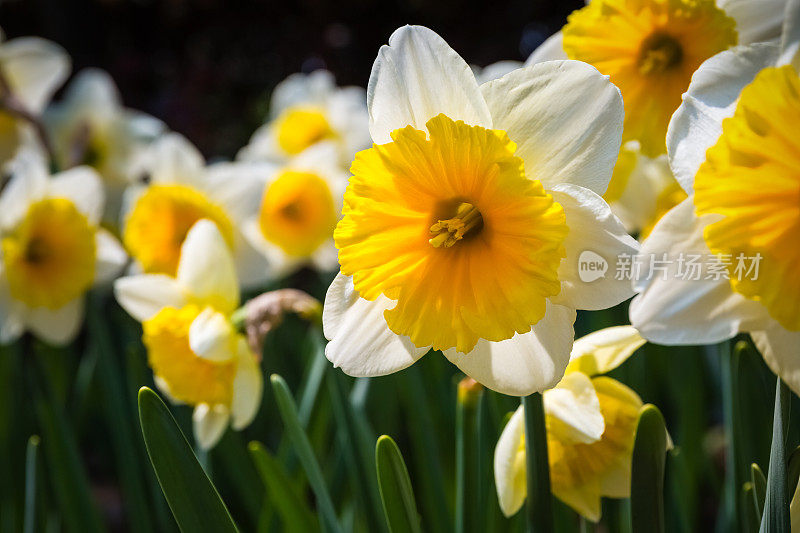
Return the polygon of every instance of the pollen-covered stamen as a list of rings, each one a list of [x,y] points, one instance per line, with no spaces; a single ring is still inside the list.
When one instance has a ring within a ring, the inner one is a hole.
[[[662,73],[679,65],[683,57],[683,50],[680,43],[676,39],[669,35],[661,33],[653,33],[642,42],[638,63],[640,73],[645,75]]]
[[[473,205],[469,203],[460,203],[457,208],[455,214],[452,218],[444,220],[439,220],[430,227],[430,233],[433,237],[429,239],[429,243],[436,248],[443,247],[447,248],[451,247],[468,235],[473,235],[478,233],[483,227],[483,218],[479,210]]]

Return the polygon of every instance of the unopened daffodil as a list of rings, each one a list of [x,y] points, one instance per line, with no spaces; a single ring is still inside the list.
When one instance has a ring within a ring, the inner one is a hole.
[[[329,143],[336,147],[341,165],[347,166],[356,152],[369,146],[368,121],[364,90],[358,87],[337,87],[332,74],[322,69],[308,74],[297,73],[290,76],[276,87],[271,98],[270,120],[254,133],[248,145],[240,151],[238,158],[244,160],[259,160],[277,162],[284,162],[298,155],[308,148],[320,143]]]
[[[229,319],[240,303],[239,287],[234,264],[227,242],[215,223],[203,218],[191,227],[183,243],[179,264],[175,278],[162,274],[145,274],[121,278],[114,285],[116,297],[121,306],[143,324],[143,340],[158,388],[174,402],[194,406],[193,421],[195,438],[204,449],[213,447],[230,423],[236,431],[249,425],[256,413],[261,400],[263,381],[257,357],[248,346],[245,336],[235,330]]]
[[[15,340],[27,330],[43,340],[53,344],[66,344],[76,336],[83,321],[85,294],[92,286],[110,281],[119,273],[128,259],[122,247],[110,233],[98,227],[103,211],[104,193],[100,177],[89,167],[79,167],[50,176],[45,162],[36,151],[22,151],[13,161],[10,167],[12,177],[0,195],[0,342],[5,343]]]
[[[327,292],[323,316],[328,359],[352,376],[384,375],[408,367],[431,349],[439,350],[466,374],[489,388],[511,395],[526,395],[553,386],[562,376],[572,345],[576,309],[605,309],[629,297],[631,286],[610,276],[586,284],[578,275],[578,256],[588,249],[611,261],[620,253],[634,253],[638,246],[602,199],[620,146],[622,107],[619,91],[593,67],[577,61],[552,62],[516,70],[480,87],[468,65],[441,37],[425,27],[409,26],[398,29],[378,54],[369,83],[368,100],[373,148],[357,153],[344,201],[343,216],[334,233],[341,271]]]
[[[631,326],[621,326],[601,330],[576,340],[565,376],[556,386],[543,394],[551,486],[554,495],[588,520],[598,522],[601,516],[601,497],[626,498],[630,496],[632,453],[641,400],[635,392],[616,380],[599,375],[615,368],[627,359],[645,342]],[[495,483],[501,509],[506,516],[512,516],[523,506],[527,494],[524,410],[521,405],[504,428],[496,446],[494,458]]]
[[[200,219],[208,219],[214,222],[234,255],[239,281],[246,286],[258,285],[266,279],[267,272],[264,260],[242,235],[240,223],[256,209],[259,183],[252,167],[248,164],[222,163],[207,166],[201,154],[181,135],[170,133],[156,140],[148,149],[142,170],[146,175],[147,181],[131,185],[126,192],[121,222],[123,243],[144,273],[161,273],[174,276],[177,271],[183,241],[191,227]]]
[[[702,64],[670,126],[668,140],[671,167],[689,197],[663,217],[641,248],[644,268],[635,287],[639,293],[630,307],[631,321],[648,340],[662,344],[703,344],[720,342],[742,332],[749,332],[771,369],[800,394],[800,247],[800,142],[794,132],[800,127],[800,3],[794,0],[788,4],[785,31],[781,44],[757,44],[724,52]],[[681,277],[679,256],[691,254],[717,259],[723,266],[710,273],[707,265],[700,278]],[[666,258],[669,264],[656,272],[649,257]]]

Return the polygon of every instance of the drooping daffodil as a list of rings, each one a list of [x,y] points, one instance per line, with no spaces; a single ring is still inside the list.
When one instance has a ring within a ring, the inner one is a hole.
[[[274,89],[271,100],[269,121],[254,133],[248,145],[239,152],[237,159],[284,162],[298,155],[311,146],[321,143],[330,143],[336,148],[340,164],[346,168],[356,152],[369,146],[370,139],[364,89],[359,87],[337,87],[332,74],[324,70],[317,70],[309,74],[297,73],[290,76]]]
[[[0,194],[0,343],[12,342],[26,331],[51,344],[66,344],[76,336],[83,321],[85,296],[90,287],[110,281],[121,271],[128,259],[123,248],[109,232],[99,227],[104,201],[104,193],[101,178],[89,167],[78,167],[50,176],[45,161],[37,150],[24,150],[10,163],[11,179]]]
[[[632,453],[641,400],[634,391],[614,379],[600,375],[617,367],[646,342],[631,326],[619,326],[600,330],[576,340],[565,376],[555,387],[543,393],[551,488],[554,495],[588,520],[598,522],[601,516],[601,497],[626,498],[630,495]],[[495,483],[502,512],[507,516],[515,514],[524,504],[527,494],[524,410],[521,405],[510,418],[499,439],[494,454]]]
[[[351,376],[385,375],[409,366],[431,349],[439,350],[463,372],[489,388],[510,395],[527,395],[555,385],[561,378],[571,350],[576,309],[605,309],[631,296],[630,283],[607,276],[588,283],[579,279],[579,256],[588,249],[611,262],[621,253],[634,253],[638,247],[601,197],[606,190],[620,145],[623,106],[618,89],[592,67],[577,61],[550,62],[514,71],[480,87],[466,62],[433,31],[417,25],[398,29],[378,54],[369,83],[368,100],[373,148],[357,153],[344,199],[343,217],[334,233],[341,270],[326,294],[323,317],[327,358]]]
[[[257,412],[262,397],[263,381],[257,356],[251,351],[244,335],[235,330],[230,319],[240,303],[239,285],[232,256],[224,237],[214,222],[203,218],[191,227],[183,243],[179,264],[175,278],[162,274],[144,274],[120,278],[114,284],[117,301],[132,316],[142,322],[144,343],[157,386],[173,403],[192,405],[194,434],[198,444],[207,449],[214,446],[229,424],[237,431],[249,425]]]
[[[723,341],[748,331],[770,368],[796,392],[800,393],[800,276],[800,172],[800,143],[794,132],[800,125],[800,2],[791,0],[787,6],[786,26],[781,44],[760,44],[732,49],[713,57],[701,66],[673,119],[667,137],[671,169],[689,197],[663,217],[641,248],[641,271],[636,282],[637,295],[630,307],[630,320],[648,340],[661,344],[709,344]],[[699,258],[692,270],[686,259]]]

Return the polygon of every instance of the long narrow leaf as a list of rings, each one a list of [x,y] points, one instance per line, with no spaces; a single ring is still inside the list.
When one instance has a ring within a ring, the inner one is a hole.
[[[408,472],[401,453],[395,442],[386,434],[377,439],[375,454],[377,475],[384,512],[389,530],[393,533],[420,532],[420,519],[416,506],[413,490]]]
[[[29,438],[27,446],[26,455],[25,492],[25,502],[23,528],[24,533],[34,533],[36,530],[36,515],[37,473],[37,458],[40,439],[38,436],[34,435]]]
[[[201,467],[189,444],[166,405],[150,388],[142,387],[139,393],[139,411],[142,430],[148,454],[163,492],[181,531],[187,533],[200,531],[229,532],[236,532],[237,529],[229,512],[211,481]]]
[[[790,499],[787,484],[787,466],[785,448],[785,444],[791,396],[789,390],[778,377],[777,379],[773,423],[773,432],[767,480],[767,486],[763,514],[760,529],[760,533],[784,533],[790,531],[790,524],[789,507]]]
[[[767,480],[758,464],[752,463],[751,469],[752,499],[756,515],[760,523],[763,514],[763,510],[765,499]]]
[[[631,495],[631,515],[633,532],[663,533],[665,529],[664,521],[665,520],[663,494],[664,476],[667,446],[667,435],[662,414],[655,406],[649,404],[642,407],[636,432],[632,462]]]

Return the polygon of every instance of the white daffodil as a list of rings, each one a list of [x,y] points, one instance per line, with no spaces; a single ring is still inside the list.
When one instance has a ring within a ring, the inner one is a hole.
[[[638,140],[645,155],[655,157],[666,152],[664,138],[670,118],[679,105],[693,73],[704,60],[734,45],[768,41],[779,38],[786,0],[594,0],[585,7],[572,13],[562,31],[553,35],[530,56],[526,64],[567,58],[585,61],[593,65],[619,87],[625,101],[625,122],[623,141]]]
[[[800,56],[800,2],[793,0],[788,4],[782,45],[758,44],[725,51],[705,62],[695,74],[684,101],[671,122],[667,139],[672,170],[689,197],[662,218],[642,247],[640,264],[644,267],[635,286],[638,293],[629,311],[632,322],[648,340],[661,344],[705,344],[723,341],[741,332],[749,332],[771,369],[800,394],[800,247],[800,215],[797,208],[800,197],[800,144],[794,132],[800,125]],[[693,269],[686,260],[700,259]]]
[[[234,330],[229,318],[240,304],[239,287],[234,263],[226,241],[216,224],[204,218],[197,222],[189,231],[183,243],[176,278],[161,274],[145,274],[121,278],[114,285],[116,299],[124,309],[143,324],[143,339],[158,388],[174,402],[194,406],[193,424],[196,441],[205,449],[213,447],[230,424],[238,431],[251,423],[261,402],[263,379],[257,357],[250,349],[244,336]]]
[[[543,393],[552,494],[590,521],[599,522],[601,515],[601,497],[625,498],[630,496],[631,462],[635,433],[642,401],[635,392],[616,380],[598,375],[616,368],[645,343],[644,339],[631,326],[620,326],[601,330],[576,340],[565,376],[555,387]],[[512,516],[523,506],[527,493],[524,411],[521,405],[512,416],[499,438],[494,454],[494,476],[500,506],[505,516]]]
[[[275,87],[271,101],[269,121],[254,133],[248,145],[240,151],[237,158],[241,160],[259,160],[275,162],[285,162],[311,146],[323,142],[331,142],[337,149],[342,166],[348,165],[356,152],[369,146],[370,142],[367,111],[364,104],[365,98],[364,90],[359,87],[337,87],[332,74],[322,69],[309,74],[295,73]]]
[[[0,164],[4,164],[12,159],[23,146],[34,146],[39,142],[30,121],[20,115],[20,112],[34,118],[38,117],[44,109],[53,94],[63,83],[70,71],[70,59],[62,48],[54,43],[37,37],[23,37],[4,41],[4,35],[0,29],[0,74],[2,81],[0,87]]]
[[[106,72],[98,69],[87,69],[80,72],[70,84],[62,101],[51,106],[44,115],[59,167],[67,169],[81,164],[93,167],[103,177],[109,197],[106,208],[106,219],[115,223],[123,188],[137,177],[138,159],[146,148],[165,128],[162,122],[145,114],[125,108],[114,82]]]
[[[247,241],[241,233],[241,223],[257,209],[259,182],[257,178],[259,168],[243,163],[219,163],[207,167],[201,154],[181,135],[170,133],[156,140],[148,149],[142,170],[147,176],[147,182],[134,184],[126,191],[121,220],[123,242],[140,269],[147,273],[161,273],[173,276],[177,273],[182,243],[189,229],[201,218],[212,220],[218,227],[233,253],[240,282],[247,287],[256,286],[264,282],[268,273],[264,259]]]
[[[253,246],[266,257],[272,277],[284,276],[302,265],[309,265],[321,271],[335,271],[338,267],[336,250],[333,241],[333,231],[340,216],[343,196],[348,176],[341,168],[336,150],[329,144],[319,144],[308,149],[285,165],[272,167],[261,174],[263,191],[258,211],[243,223],[243,233]]]
[[[78,167],[49,177],[45,161],[35,151],[22,151],[10,165],[12,177],[0,195],[0,342],[6,343],[14,340],[27,330],[49,343],[65,345],[75,337],[83,321],[85,293],[93,286],[112,280],[124,266],[127,256],[117,240],[108,232],[98,227],[103,210],[104,193],[101,180],[93,170],[87,167]]]
[[[476,79],[479,84],[481,84],[498,79],[515,70],[522,67],[523,63],[519,61],[509,60],[502,60],[483,67],[471,66]]]
[[[327,292],[323,316],[327,358],[348,374],[362,377],[387,374],[409,366],[431,349],[439,350],[465,373],[489,388],[511,395],[526,395],[552,386],[560,380],[570,355],[576,309],[605,309],[631,296],[630,285],[607,276],[584,283],[579,276],[579,255],[588,250],[606,262],[639,248],[602,199],[620,146],[622,103],[618,90],[591,66],[575,61],[550,62],[516,71],[480,87],[467,63],[432,30],[408,25],[395,32],[374,63],[368,93],[371,133],[375,146],[356,155],[344,202],[343,216],[334,233],[342,269]]]

